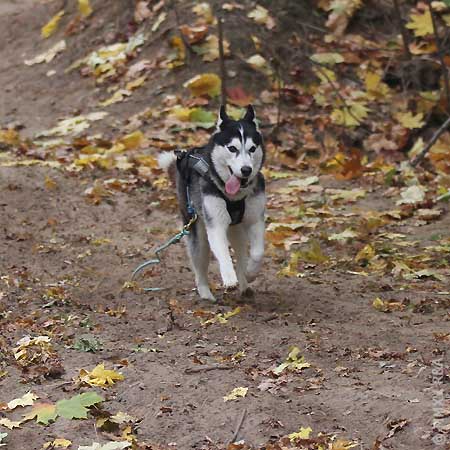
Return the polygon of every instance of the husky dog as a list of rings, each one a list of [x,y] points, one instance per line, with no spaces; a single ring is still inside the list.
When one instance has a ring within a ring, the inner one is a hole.
[[[228,117],[224,105],[220,109],[216,130],[207,145],[186,151],[165,152],[159,156],[159,166],[173,174],[176,164],[176,181],[179,204],[183,221],[186,226],[195,214],[199,217],[193,225],[187,238],[187,247],[195,276],[197,291],[202,299],[215,300],[208,284],[208,263],[211,249],[218,262],[222,280],[226,292],[238,286],[241,294],[250,296],[252,292],[247,283],[254,280],[261,267],[264,251],[265,180],[260,171],[265,158],[262,136],[258,128],[253,107],[249,104],[245,115],[241,120],[235,121]],[[229,247],[230,243],[234,250],[236,261],[236,270],[234,269]]]

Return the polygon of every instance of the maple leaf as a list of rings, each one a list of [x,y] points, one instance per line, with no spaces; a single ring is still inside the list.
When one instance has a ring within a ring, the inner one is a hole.
[[[48,449],[52,450],[56,448],[67,448],[72,445],[72,441],[65,439],[59,438],[52,441],[46,442],[42,448],[42,450],[44,450]]]
[[[390,91],[389,86],[382,81],[382,76],[379,72],[368,71],[365,75],[365,86],[367,91],[367,95],[369,99],[373,99],[384,100],[390,95]]]
[[[123,375],[113,370],[106,370],[103,363],[98,365],[90,372],[83,369],[80,370],[80,380],[92,386],[97,386],[105,388],[114,385],[116,381],[119,381],[124,379]]]
[[[36,403],[33,407],[32,411],[26,415],[24,417],[23,421],[27,421],[36,418],[36,422],[41,424],[48,425],[50,421],[54,421],[56,419],[57,415],[56,409],[56,405],[49,403]]]
[[[402,190],[400,194],[402,198],[396,202],[397,205],[406,204],[414,204],[423,201],[425,197],[425,187],[418,185],[414,185],[409,187]]]
[[[268,30],[272,30],[275,26],[275,22],[274,20],[270,15],[268,10],[262,6],[258,5],[256,5],[255,9],[249,12],[247,16],[252,19],[258,24],[263,25],[265,25]]]
[[[34,394],[30,391],[21,397],[13,400],[7,403],[7,407],[11,410],[12,410],[19,406],[31,406],[33,405],[35,400],[39,398],[38,396]]]
[[[101,402],[105,399],[93,391],[77,395],[69,399],[65,399],[59,400],[56,404],[56,414],[62,417],[69,419],[83,419],[87,418],[88,408],[89,407]]]
[[[214,97],[219,95],[221,87],[221,80],[219,76],[213,73],[203,73],[205,74],[198,75],[190,79],[183,84],[184,87],[189,89],[194,96],[198,96],[207,95],[211,97]]]
[[[281,364],[271,371],[276,375],[280,375],[283,371],[287,369],[287,370],[295,372],[296,371],[300,371],[305,368],[309,368],[311,365],[304,360],[304,356],[299,357],[300,351],[299,347],[293,346],[291,348],[286,361]]]
[[[424,13],[412,13],[410,16],[411,21],[406,24],[406,28],[413,30],[415,36],[420,37],[425,36],[434,32],[432,20],[431,13],[428,8]]]
[[[301,427],[299,431],[289,434],[288,437],[292,443],[299,439],[309,439],[312,429],[311,427],[306,427],[308,428]]]
[[[0,421],[0,425],[5,427],[11,430],[15,428],[19,428],[22,423],[21,421],[13,421],[7,418],[1,418]]]
[[[42,27],[41,32],[41,34],[43,38],[47,38],[51,36],[56,30],[59,24],[59,23],[65,12],[66,11],[62,10],[55,15],[54,15],[46,25]]]
[[[415,115],[408,111],[409,112],[401,113],[396,113],[395,117],[401,125],[402,125],[406,128],[410,129],[421,128],[425,125],[425,122],[421,119],[423,119],[424,115],[423,113],[419,113]]]
[[[365,103],[362,102],[348,101],[346,105],[340,109],[336,108],[332,111],[331,118],[335,124],[344,126],[349,127],[354,127],[359,125],[367,116],[370,109],[366,107]]]
[[[247,395],[248,389],[247,387],[237,387],[232,390],[229,394],[223,397],[224,402],[235,400],[239,398],[244,397]]]

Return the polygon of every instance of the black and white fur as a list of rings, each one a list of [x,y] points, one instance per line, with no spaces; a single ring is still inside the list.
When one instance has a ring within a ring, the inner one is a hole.
[[[175,153],[162,153],[159,158],[160,167],[169,170],[176,163],[176,180],[179,205],[184,224],[188,223],[190,218],[187,208],[187,191],[198,218],[187,238],[187,246],[196,281],[197,291],[202,299],[215,300],[208,283],[208,264],[211,250],[218,262],[221,276],[225,290],[230,290],[238,286],[242,294],[251,293],[248,283],[254,280],[261,267],[264,251],[265,182],[261,170],[265,157],[263,141],[257,125],[253,108],[250,104],[242,120],[235,121],[228,117],[224,107],[221,107],[215,132],[206,146],[189,150],[194,156],[199,156],[209,164],[208,176],[202,176],[188,164],[188,158],[177,158]],[[227,209],[227,202],[234,202],[244,200],[245,209],[240,223],[232,225],[232,219]],[[240,182],[240,190],[234,195],[226,194],[225,185],[233,174]],[[234,250],[236,262],[235,270],[230,253],[230,244]]]

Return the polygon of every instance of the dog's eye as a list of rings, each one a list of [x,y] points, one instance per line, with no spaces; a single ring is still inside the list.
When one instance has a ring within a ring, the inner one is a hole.
[[[254,153],[256,150],[256,146],[252,146],[249,150],[250,153]]]
[[[237,153],[238,151],[238,149],[234,146],[228,146],[228,150],[233,153]]]

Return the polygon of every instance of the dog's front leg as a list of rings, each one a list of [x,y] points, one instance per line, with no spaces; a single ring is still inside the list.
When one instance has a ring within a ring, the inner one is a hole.
[[[218,197],[212,196],[206,196],[204,199],[204,208],[207,234],[210,247],[219,264],[219,267],[224,287],[227,288],[235,287],[237,284],[237,278],[232,261],[229,248],[229,243],[227,235],[227,230],[231,222],[231,220],[226,208],[226,204],[224,200]]]
[[[247,265],[246,277],[249,282],[254,281],[261,267],[264,254],[264,241],[265,227],[264,220],[258,220],[258,221],[250,225],[248,234],[250,243],[250,256]]]

